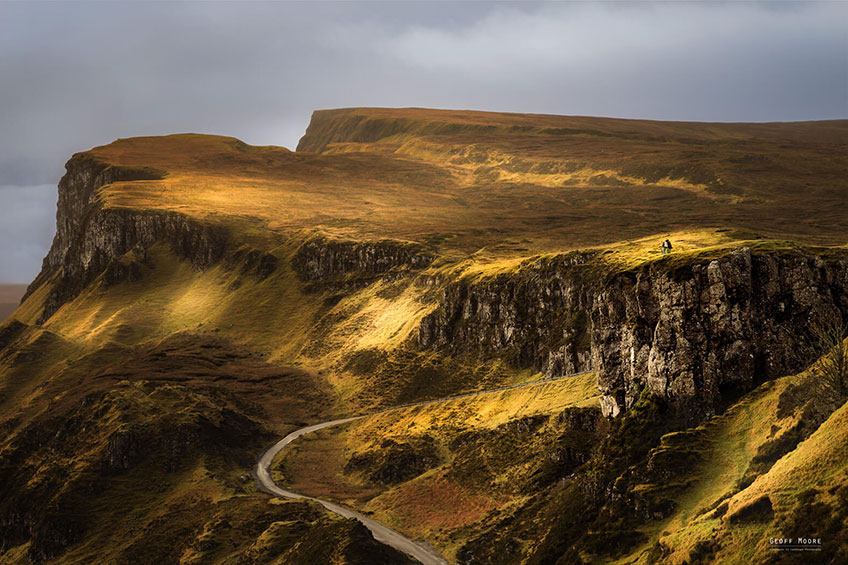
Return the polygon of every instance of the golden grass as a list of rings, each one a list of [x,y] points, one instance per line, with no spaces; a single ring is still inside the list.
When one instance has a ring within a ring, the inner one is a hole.
[[[603,261],[616,268],[625,269],[636,267],[648,261],[663,259],[660,246],[662,241],[668,238],[673,244],[672,255],[676,257],[683,256],[690,256],[701,251],[713,249],[726,249],[743,245],[745,241],[733,236],[729,230],[717,228],[711,229],[704,229],[659,233],[646,237],[628,241],[617,242],[609,246],[600,247],[595,250],[604,252],[602,257]]]
[[[471,430],[492,430],[508,422],[534,415],[555,414],[570,406],[596,406],[598,394],[594,374],[589,374],[533,384],[524,387],[494,392],[413,407],[393,409],[341,426],[305,436],[281,454],[274,467],[286,469],[285,475],[277,474],[284,484],[298,492],[337,500],[371,513],[378,519],[414,538],[425,538],[436,544],[450,557],[474,529],[473,525],[486,517],[489,512],[498,512],[525,499],[520,495],[463,486],[450,476],[451,463],[449,458],[444,464],[413,479],[393,487],[382,487],[369,483],[361,477],[344,473],[344,466],[351,454],[378,448],[387,437],[401,441],[426,434],[441,442],[447,442],[461,432]],[[513,468],[510,476],[524,472],[523,468]],[[504,475],[502,483],[510,479]]]
[[[406,282],[373,284],[347,294],[333,306],[323,306],[323,300],[334,293],[308,293],[290,266],[291,247],[281,247],[273,251],[281,257],[274,275],[260,281],[249,275],[242,275],[223,264],[197,273],[188,263],[178,259],[166,245],[158,244],[149,251],[150,262],[144,266],[139,280],[104,288],[97,281],[76,298],[59,309],[43,326],[83,351],[92,352],[106,344],[117,343],[130,346],[163,339],[176,333],[189,332],[219,336],[247,346],[270,362],[327,370],[359,351],[377,348],[387,351],[402,346],[417,329],[420,319],[434,308],[434,302],[422,300],[423,289]],[[339,392],[339,410],[350,410],[344,403],[370,386],[368,382],[340,370],[323,375]],[[18,311],[15,317],[30,324],[34,322],[50,286],[44,284]],[[398,293],[388,287],[398,284],[403,286]]]
[[[472,186],[480,182],[476,174],[481,170],[487,171],[487,181],[514,184],[528,184],[551,188],[560,188],[578,185],[583,186],[647,186],[651,185],[678,188],[712,200],[738,202],[731,197],[707,192],[707,185],[690,182],[682,178],[664,177],[650,183],[643,178],[623,173],[613,168],[595,168],[583,163],[576,163],[561,159],[551,160],[549,156],[524,158],[513,153],[503,152],[483,144],[460,145],[452,146],[415,137],[404,136],[405,141],[394,150],[395,154],[430,162],[442,163],[463,186]],[[361,145],[352,143],[345,146],[334,145],[330,153],[334,154],[352,151],[362,151]],[[367,144],[368,151],[380,151],[382,145],[400,141],[397,136],[392,136],[376,144]]]
[[[278,147],[252,147],[232,138],[191,134],[121,140],[87,153],[108,165],[158,170],[163,179],[116,182],[98,193],[106,208],[173,211],[228,227],[236,246],[246,244],[274,254],[279,260],[275,273],[261,281],[223,264],[198,273],[161,243],[152,248],[140,280],[103,289],[97,280],[39,329],[27,328],[19,344],[26,350],[50,348],[50,354],[13,367],[8,358],[0,368],[3,411],[37,411],[66,401],[88,367],[93,371],[132,348],[164,342],[175,334],[216,335],[249,348],[264,360],[325,370],[338,398],[329,412],[348,412],[400,393],[385,381],[401,372],[376,375],[344,368],[357,353],[383,354],[401,370],[420,319],[435,308],[436,294],[408,279],[339,291],[307,289],[289,265],[298,244],[317,231],[336,238],[375,239],[388,237],[424,243],[440,256],[427,275],[480,278],[515,271],[527,260],[579,249],[594,250],[608,269],[631,269],[652,261],[679,262],[707,259],[743,245],[780,250],[786,245],[758,237],[792,238],[808,244],[845,246],[848,236],[843,207],[848,186],[844,154],[848,122],[800,124],[697,124],[452,111],[356,109],[318,114],[304,146],[324,153],[292,152]],[[313,455],[306,440],[293,455],[339,473],[347,453],[376,448],[385,437],[434,436],[442,444],[459,432],[489,430],[527,416],[558,413],[566,406],[594,406],[598,398],[593,374],[521,388],[380,413],[317,438]],[[671,562],[687,559],[692,546],[723,524],[703,511],[730,492],[761,444],[793,423],[793,416],[776,421],[777,397],[798,376],[769,383],[702,427],[704,459],[692,472],[693,485],[678,497],[675,515],[645,530],[651,544],[660,541],[672,548]],[[346,485],[329,481],[305,486],[360,503],[381,519],[415,536],[433,538],[450,556],[487,516],[524,501],[504,487],[512,478],[529,470],[518,462],[482,489],[470,489],[452,478],[449,456],[443,465],[395,487],[362,493],[361,477]],[[838,436],[845,411],[728,503],[735,509],[760,492],[773,493],[778,511],[785,509],[793,481],[832,482],[844,466],[845,444]],[[231,495],[207,480],[202,464],[174,481],[173,491],[138,501],[127,479],[127,500],[145,506],[127,520],[137,524],[158,505],[191,496],[220,502]],[[48,281],[15,312],[14,318],[33,325],[52,286]],[[761,528],[745,526],[726,531],[735,540],[760,540]],[[529,380],[530,372],[499,368],[494,381]],[[90,559],[103,545],[79,546],[69,561]],[[676,246],[670,258],[660,257],[659,242],[668,236]],[[150,411],[163,399],[137,397],[139,407]],[[101,530],[120,512],[114,507],[99,517]],[[485,376],[460,386],[484,386]]]
[[[523,387],[465,397],[443,402],[390,410],[351,424],[351,434],[355,439],[358,448],[368,447],[380,442],[382,438],[394,435],[416,435],[443,428],[461,426],[491,429],[512,420],[530,415],[555,413],[569,406],[586,406],[595,404],[599,395],[594,373],[587,374],[534,384]]]
[[[822,500],[831,502],[838,507],[841,503],[832,494],[832,487],[843,485],[848,477],[848,438],[845,433],[848,422],[848,404],[845,404],[795,449],[777,461],[767,473],[758,477],[750,486],[728,500],[728,515],[763,496],[769,497],[776,515],[781,516],[791,515],[800,493],[812,489],[825,491]],[[757,555],[766,555],[769,551],[768,537],[776,537],[770,534],[768,524],[757,524],[745,529],[745,536],[732,532],[735,541],[750,546]],[[803,524],[807,531],[797,532],[782,532],[778,535],[820,537],[819,530],[823,524]],[[726,525],[724,530],[731,530]]]
[[[800,491],[813,487],[835,485],[848,466],[848,444],[839,430],[843,427],[848,413],[844,405],[807,440],[781,459],[765,474],[760,476],[748,487],[738,492],[736,486],[745,473],[761,445],[785,432],[797,423],[800,411],[778,416],[778,406],[781,395],[789,387],[796,385],[811,392],[815,376],[807,372],[766,383],[744,397],[725,413],[710,420],[698,428],[699,434],[692,438],[690,447],[700,452],[702,459],[684,474],[689,484],[675,500],[675,511],[668,519],[654,523],[643,529],[650,540],[618,562],[623,563],[647,563],[648,550],[658,542],[670,550],[664,563],[684,563],[690,559],[690,553],[699,541],[709,540],[717,530],[726,538],[722,555],[739,562],[754,560],[768,554],[768,524],[727,524],[726,517],[766,492],[771,497],[776,513],[787,512]],[[716,517],[710,511],[725,499],[729,507],[722,517]],[[669,434],[655,451],[667,449],[677,434]]]
[[[269,230],[289,237],[303,229],[318,229],[345,237],[390,237],[430,243],[447,257],[460,258],[481,250],[494,259],[522,257],[674,233],[688,233],[709,227],[752,230],[769,237],[788,237],[809,243],[844,245],[848,239],[848,227],[838,213],[848,188],[841,148],[848,139],[848,129],[843,122],[783,124],[700,124],[450,111],[355,109],[318,113],[303,143],[320,149],[325,138],[333,140],[322,154],[297,152],[275,147],[252,147],[232,138],[189,134],[120,140],[87,153],[101,161],[124,167],[145,167],[161,171],[165,179],[114,183],[101,191],[101,198],[109,207],[174,210],[199,218]]]

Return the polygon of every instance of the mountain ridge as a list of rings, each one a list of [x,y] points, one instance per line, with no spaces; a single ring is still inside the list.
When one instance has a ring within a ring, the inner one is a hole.
[[[376,434],[385,418],[363,419],[356,434],[322,448],[347,480],[366,485],[370,504],[391,527],[412,527],[453,559],[610,561],[622,555],[646,563],[668,554],[688,560],[699,551],[738,555],[726,536],[723,549],[693,546],[680,532],[700,537],[699,522],[675,514],[694,490],[685,480],[662,488],[673,467],[705,456],[686,443],[729,413],[741,419],[751,398],[780,404],[778,437],[755,425],[737,448],[746,484],[712,484],[701,505],[712,509],[733,496],[727,517],[710,518],[718,528],[744,518],[749,497],[774,483],[767,463],[788,453],[837,413],[836,399],[817,400],[813,371],[803,371],[822,351],[796,356],[792,346],[825,319],[848,320],[848,225],[839,206],[848,194],[844,149],[848,122],[717,126],[493,114],[410,110],[347,109],[317,116],[303,143],[322,152],[251,146],[233,138],[192,134],[123,139],[72,157],[60,186],[56,239],[23,303],[0,328],[0,475],[12,493],[0,499],[0,553],[11,562],[58,560],[85,562],[94,549],[118,561],[145,547],[162,561],[328,559],[318,540],[328,534],[338,543],[340,563],[372,558],[405,562],[349,523],[334,521],[309,504],[269,502],[244,475],[268,441],[307,424],[417,401],[592,370],[596,373],[539,385],[545,396],[495,395],[516,407],[462,402],[431,410],[426,427],[406,410],[388,438]],[[120,531],[127,541],[118,545],[108,524],[130,484],[139,506]],[[465,513],[456,520],[419,502],[449,491]],[[788,523],[790,502],[768,490],[775,499],[773,524]],[[814,498],[834,509],[826,480]],[[225,526],[245,519],[261,524],[254,532]],[[682,520],[667,536],[659,525],[672,518]],[[667,237],[675,244],[669,257],[657,245]],[[152,498],[171,509],[163,519]]]

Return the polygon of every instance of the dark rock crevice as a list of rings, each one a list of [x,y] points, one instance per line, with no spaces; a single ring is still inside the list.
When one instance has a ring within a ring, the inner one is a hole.
[[[292,259],[292,266],[301,280],[307,282],[332,281],[344,276],[373,277],[395,271],[405,272],[427,268],[434,260],[436,256],[419,243],[388,239],[369,241],[340,240],[317,236],[309,239],[300,246]]]

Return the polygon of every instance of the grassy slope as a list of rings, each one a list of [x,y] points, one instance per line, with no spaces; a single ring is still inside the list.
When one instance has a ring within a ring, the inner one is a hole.
[[[812,243],[845,244],[848,225],[839,210],[848,189],[848,170],[842,156],[848,143],[848,125],[843,121],[784,124],[691,124],[477,113],[464,116],[456,112],[360,110],[318,113],[301,145],[324,149],[325,154],[292,153],[280,148],[248,146],[232,138],[189,135],[121,140],[89,152],[99,159],[119,165],[155,168],[167,172],[164,180],[115,183],[102,193],[109,206],[172,209],[207,218],[252,217],[255,226],[286,234],[307,227],[355,237],[380,235],[430,242],[449,255],[479,251],[503,258],[595,245],[705,227],[733,228]],[[343,141],[325,145],[321,128],[334,131]]]
[[[740,244],[777,245],[756,238],[778,235],[808,244],[846,244],[848,226],[840,210],[848,187],[844,151],[848,138],[845,121],[790,124],[692,124],[416,110],[356,109],[317,114],[303,145],[320,153],[250,146],[231,138],[189,135],[121,140],[88,153],[113,165],[157,169],[164,179],[113,183],[99,192],[105,207],[174,211],[229,227],[236,247],[245,244],[274,254],[280,261],[271,276],[261,281],[225,263],[197,273],[161,244],[153,248],[140,280],[106,287],[96,281],[40,328],[26,327],[0,362],[0,416],[8,433],[0,457],[38,449],[26,439],[43,434],[86,402],[86,394],[114,394],[122,408],[88,449],[89,463],[80,464],[73,451],[44,467],[44,477],[60,468],[79,480],[63,491],[74,497],[108,455],[109,439],[134,412],[155,428],[168,429],[178,421],[189,430],[206,426],[200,406],[216,406],[224,423],[235,414],[255,420],[254,441],[226,446],[233,455],[212,465],[195,452],[184,470],[139,472],[108,478],[105,494],[93,502],[86,546],[73,549],[78,560],[118,543],[110,531],[117,500],[152,484],[162,484],[161,501],[139,498],[140,512],[127,519],[127,531],[141,532],[134,542],[164,548],[177,544],[164,533],[182,523],[186,559],[204,547],[205,520],[219,512],[243,518],[260,512],[265,499],[240,491],[235,478],[250,464],[234,463],[272,434],[335,414],[529,379],[530,375],[496,360],[484,364],[416,350],[413,343],[417,322],[436,305],[435,290],[405,279],[338,288],[306,288],[289,265],[298,244],[315,231],[353,239],[389,237],[420,241],[440,254],[426,274],[481,276],[518,267],[526,257],[591,246],[605,251],[599,261],[624,270],[645,261],[682,261],[723,252]],[[454,523],[437,530],[428,517],[404,518],[398,511],[414,493],[447,487],[487,491],[477,508],[494,508],[517,494],[482,488],[473,478],[490,442],[516,440],[509,426],[486,435],[470,415],[461,425],[474,432],[454,475],[432,472],[372,499],[373,510],[399,526],[438,538],[451,551],[473,534]],[[17,310],[13,318],[33,325],[48,290],[45,284]],[[151,390],[174,395],[162,419],[147,411]],[[245,533],[232,551],[293,530]],[[668,235],[676,243],[674,259],[658,257],[657,242]],[[24,558],[29,541],[4,556],[10,563]],[[545,423],[544,441],[555,441],[560,424]],[[174,507],[174,521],[159,517],[158,504]],[[304,508],[291,523],[316,523]],[[516,410],[523,417],[548,408],[530,405]],[[219,369],[189,370],[212,359]],[[268,381],[269,371],[293,377]],[[257,377],[232,379],[220,371]],[[299,391],[313,391],[301,406]],[[516,470],[528,463],[506,459]]]
[[[687,436],[687,432],[664,436],[662,443],[651,455],[655,458],[668,456],[672,458],[686,450],[693,449],[698,452],[698,463],[686,468],[683,476],[679,478],[681,489],[674,494],[675,512],[670,518],[647,529],[653,539],[650,543],[659,543],[674,550],[666,559],[679,563],[689,559],[689,554],[698,542],[709,537],[722,520],[709,512],[730,495],[736,491],[759,447],[794,424],[799,415],[794,411],[779,418],[777,414],[781,393],[796,382],[807,383],[808,374],[780,379],[765,384],[747,395],[725,413],[714,418]],[[668,485],[645,485],[644,490],[664,491]],[[737,550],[745,547],[741,545],[733,548]]]
[[[662,230],[721,225],[758,230],[771,235],[797,234],[812,239],[829,233],[843,243],[846,224],[836,211],[845,197],[845,160],[841,158],[848,142],[848,121],[773,124],[708,124],[420,110],[349,109],[316,113],[300,147],[330,153],[368,151],[404,156],[448,168],[465,189],[461,197],[479,214],[502,205],[497,224],[504,234],[555,232],[562,243],[584,245],[632,238]],[[523,197],[522,202],[508,201],[515,193]],[[816,215],[823,212],[829,219],[827,223]],[[542,244],[542,240],[528,237],[532,243]]]
[[[674,510],[665,519],[642,519],[643,541],[617,557],[582,554],[587,561],[631,563],[763,562],[782,558],[770,551],[768,538],[782,535],[824,538],[824,562],[844,556],[845,501],[848,496],[848,446],[844,437],[846,406],[839,408],[817,388],[817,374],[807,372],[762,384],[731,407],[698,428],[665,435],[636,470],[647,467],[664,479],[657,482],[634,484],[628,493],[639,500],[670,501]],[[515,439],[503,433],[482,434],[471,472],[476,480],[469,484],[469,463],[461,447],[484,429],[491,432],[528,425],[534,415],[556,414],[566,404],[591,405],[592,387],[574,379],[427,407],[387,412],[303,439],[278,460],[277,480],[303,492],[334,499],[369,512],[411,536],[428,538],[450,557],[466,542],[510,514],[511,508],[532,502],[531,494],[515,486],[536,472],[540,460],[555,453],[548,440],[563,431],[549,420]],[[417,457],[422,457],[421,438],[435,438],[440,457],[413,476],[388,485],[375,481],[349,463],[359,454],[393,449],[384,440],[418,447]],[[773,505],[773,515],[741,519],[735,516],[765,495]],[[543,498],[556,494],[556,488],[544,487]],[[808,432],[799,436],[795,432],[806,422]]]
[[[846,404],[830,413],[838,406],[817,386],[817,374],[807,372],[765,383],[746,395],[726,411],[695,429],[665,435],[644,463],[666,478],[661,482],[636,485],[630,492],[641,500],[671,501],[674,509],[669,516],[660,520],[646,520],[640,531],[646,535],[645,542],[616,559],[621,563],[765,562],[776,557],[770,550],[768,538],[785,536],[824,537],[826,562],[838,551],[844,551],[844,541],[828,535],[827,507],[815,524],[798,520],[812,500],[839,508],[845,493],[839,490],[846,477],[846,443],[841,432],[845,422]],[[734,515],[763,496],[769,497],[774,509],[774,515],[738,520]],[[795,433],[806,424],[810,438]],[[825,423],[809,422],[822,415]],[[845,518],[835,510],[837,524]]]
[[[258,451],[279,435],[306,422],[323,418],[335,398],[320,378],[301,370],[269,364],[251,351],[211,335],[183,332],[131,346],[108,341],[93,349],[84,342],[63,339],[51,331],[20,325],[4,327],[14,329],[13,343],[0,354],[0,409],[3,431],[0,447],[0,479],[9,488],[0,502],[0,511],[13,518],[3,526],[2,538],[8,552],[0,555],[1,563],[27,562],[62,555],[62,562],[213,562],[236,557],[251,563],[285,562],[290,563],[382,561],[405,564],[404,557],[373,542],[359,525],[327,516],[321,507],[300,503],[269,506],[266,496],[258,495],[248,473]]]
[[[450,557],[472,536],[482,521],[491,522],[508,507],[529,498],[529,493],[522,488],[544,460],[540,455],[550,453],[551,439],[564,432],[555,417],[568,407],[595,407],[597,394],[593,373],[576,377],[434,404],[393,410],[374,415],[341,427],[324,430],[301,439],[279,457],[275,474],[278,481],[300,492],[331,499],[360,508],[414,538],[425,538]],[[471,451],[478,446],[491,454],[503,448],[512,441],[520,442],[520,453],[508,449],[491,462]],[[415,458],[426,458],[431,440],[437,454],[421,468],[406,475]],[[385,457],[387,439],[407,448]],[[375,482],[367,473],[382,472],[389,478]],[[358,456],[364,460],[362,468],[350,467],[349,462]],[[400,474],[392,478],[392,470]]]

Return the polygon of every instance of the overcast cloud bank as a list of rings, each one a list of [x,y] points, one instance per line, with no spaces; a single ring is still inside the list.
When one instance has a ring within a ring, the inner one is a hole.
[[[845,118],[848,114],[848,2],[792,3],[537,4],[439,3],[199,3],[0,3],[0,185],[55,185],[70,154],[123,137],[193,131],[233,135],[249,143],[295,146],[314,109],[353,106],[415,106],[679,120],[728,121],[773,121]],[[6,211],[20,206],[21,213],[4,212],[0,264],[0,280],[30,281],[52,235],[55,198],[43,198],[40,187],[27,190],[3,188]],[[36,213],[31,206],[50,204],[49,213]]]
[[[55,184],[25,187],[11,186],[0,186],[0,283],[30,283],[40,269],[42,260],[49,248],[55,228],[55,213],[57,198],[57,190]]]

